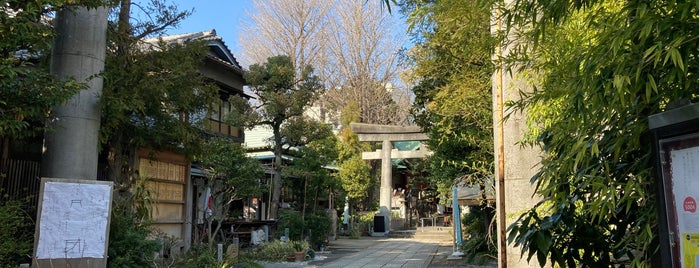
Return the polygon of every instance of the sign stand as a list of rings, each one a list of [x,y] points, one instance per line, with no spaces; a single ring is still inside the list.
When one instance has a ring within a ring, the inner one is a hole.
[[[34,267],[106,267],[108,257],[107,252],[113,183],[105,181],[67,179],[42,178],[38,208],[34,252],[32,260]]]

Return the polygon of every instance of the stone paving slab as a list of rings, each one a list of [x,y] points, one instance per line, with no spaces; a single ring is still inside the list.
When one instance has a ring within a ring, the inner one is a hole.
[[[492,263],[481,266],[475,265],[467,265],[461,260],[446,261],[447,257],[452,253],[452,247],[443,245],[438,242],[430,241],[423,241],[407,238],[385,238],[363,237],[359,239],[349,239],[343,238],[330,242],[330,251],[319,255],[317,259],[309,262],[263,263],[264,267],[271,268],[314,267],[345,268],[370,268],[374,267],[389,268],[432,268],[453,267],[486,268],[498,267]]]
[[[419,268],[428,266],[432,256],[439,244],[422,242],[410,239],[398,238],[392,238],[390,239],[383,239],[359,241],[344,241],[335,244],[335,248],[343,246],[343,242],[345,246],[366,246],[363,250],[352,253],[330,262],[321,264],[319,267],[339,268],[352,267],[370,268],[375,267],[414,267]],[[331,250],[334,248],[331,242]]]
[[[452,246],[441,245],[433,256],[432,260],[428,268],[451,268],[455,267],[464,268],[497,268],[497,261],[494,259],[487,263],[479,265],[475,264],[467,264],[465,260],[461,258],[452,258],[453,248]]]
[[[342,239],[330,242],[330,248],[331,253],[326,255],[320,255],[327,258],[318,261],[302,262],[276,263],[263,263],[263,267],[270,268],[305,267],[353,268],[392,267],[413,267],[417,268],[428,267],[432,255],[436,250],[439,244],[421,242],[409,239],[369,238],[362,239]]]

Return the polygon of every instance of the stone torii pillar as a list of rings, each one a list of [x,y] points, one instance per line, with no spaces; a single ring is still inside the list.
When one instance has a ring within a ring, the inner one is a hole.
[[[350,126],[353,132],[358,134],[359,141],[370,142],[382,142],[382,149],[375,152],[363,152],[362,158],[366,160],[375,159],[381,159],[380,209],[379,215],[383,216],[387,234],[390,229],[391,204],[392,188],[392,169],[391,158],[424,158],[427,154],[427,150],[421,145],[421,150],[415,151],[400,151],[392,149],[392,141],[423,141],[428,139],[427,134],[421,132],[420,128],[416,126],[398,126],[355,123],[351,123]]]

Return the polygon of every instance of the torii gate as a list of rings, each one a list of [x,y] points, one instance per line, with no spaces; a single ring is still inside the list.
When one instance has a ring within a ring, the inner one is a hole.
[[[351,123],[350,126],[353,132],[358,134],[359,141],[382,141],[382,149],[371,152],[362,152],[362,159],[368,160],[381,159],[380,209],[379,214],[384,217],[385,234],[388,234],[390,227],[391,204],[392,188],[392,169],[391,158],[423,158],[429,154],[426,148],[421,143],[420,150],[413,151],[401,151],[392,149],[392,141],[421,141],[428,140],[427,134],[422,132],[420,128],[416,126],[403,126]]]

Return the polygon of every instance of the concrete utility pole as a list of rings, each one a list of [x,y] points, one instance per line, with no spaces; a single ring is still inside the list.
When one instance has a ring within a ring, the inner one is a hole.
[[[96,180],[97,176],[98,142],[98,136],[100,124],[100,111],[98,102],[102,91],[103,79],[98,75],[104,70],[106,43],[107,13],[107,7],[90,8],[69,6],[57,13],[55,24],[58,33],[53,46],[50,70],[58,79],[66,79],[73,78],[88,85],[87,89],[83,90],[77,94],[64,105],[58,106],[53,109],[56,118],[47,124],[50,130],[45,133],[41,173],[42,177],[91,180]]]

